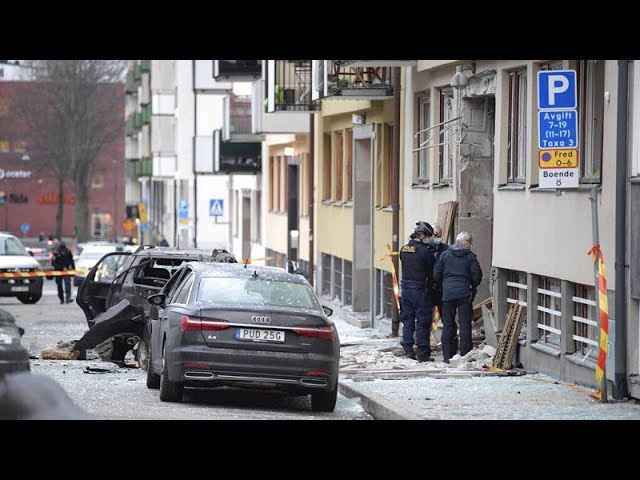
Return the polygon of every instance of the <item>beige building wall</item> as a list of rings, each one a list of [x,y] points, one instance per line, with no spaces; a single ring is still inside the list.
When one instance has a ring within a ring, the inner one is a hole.
[[[591,206],[588,185],[581,185],[576,191],[541,191],[531,186],[538,184],[538,132],[537,83],[538,61],[504,61],[497,66],[496,117],[496,133],[495,146],[494,235],[493,262],[494,266],[533,273],[588,285],[594,285],[593,262],[587,252],[593,244],[592,237]],[[525,189],[513,190],[498,186],[506,183],[507,153],[508,80],[505,71],[511,68],[526,65],[528,69],[527,87],[530,93],[528,104],[528,147],[530,158],[526,165],[527,171]],[[604,102],[604,114],[602,184],[598,200],[600,242],[609,274],[607,279],[609,291],[615,289],[614,266],[615,179],[616,107],[615,95],[611,95],[610,102]],[[607,61],[605,65],[605,92],[615,92],[617,79],[616,61]],[[566,60],[563,68],[568,68]]]
[[[318,200],[321,196],[323,184],[324,134],[329,132],[340,131],[353,127],[352,120],[352,113],[365,113],[367,124],[390,123],[393,119],[393,100],[380,101],[325,100],[322,105],[322,111],[316,124],[316,186],[317,216],[316,247],[318,252],[329,254],[351,261],[353,257],[353,215],[351,205],[330,204]],[[391,241],[391,211],[382,211],[378,209],[374,213],[374,259],[377,268],[384,268],[390,271],[390,265],[381,264],[378,258],[386,253],[386,243]],[[374,158],[378,158],[377,143],[374,141]]]

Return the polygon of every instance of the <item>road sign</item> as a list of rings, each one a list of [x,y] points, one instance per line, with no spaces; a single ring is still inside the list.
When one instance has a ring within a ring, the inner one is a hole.
[[[550,149],[548,150],[539,150],[539,166],[541,169],[570,168],[576,168],[579,166],[578,153],[578,149]]]
[[[215,218],[216,217],[224,216],[223,215],[223,199],[210,199],[209,212],[210,216]]]
[[[538,147],[541,149],[566,148],[578,148],[578,130],[577,132],[578,117],[577,110],[571,108],[570,110],[554,111],[539,110],[538,125],[539,138]]]
[[[25,222],[20,225],[20,229],[23,235],[25,235],[29,232],[30,228],[30,224]]]
[[[143,223],[140,225],[140,229],[142,232],[146,232],[150,230],[150,226],[149,223]]]
[[[555,189],[560,188],[577,188],[579,185],[579,170],[575,168],[565,168],[561,169],[541,169],[539,176],[539,188],[551,188]]]
[[[138,213],[140,221],[144,224],[148,222],[148,219],[146,205],[144,202],[139,202],[138,205]]]
[[[189,208],[187,200],[181,199],[179,202],[179,218],[182,219],[188,219]]]
[[[577,95],[576,74],[576,70],[546,70],[538,72],[538,109],[573,109],[577,108]]]

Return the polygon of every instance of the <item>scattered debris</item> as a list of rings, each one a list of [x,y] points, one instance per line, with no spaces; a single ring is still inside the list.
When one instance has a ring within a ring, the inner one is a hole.
[[[88,366],[83,369],[84,374],[85,373],[92,374],[113,373],[118,373],[118,371],[113,369]]]

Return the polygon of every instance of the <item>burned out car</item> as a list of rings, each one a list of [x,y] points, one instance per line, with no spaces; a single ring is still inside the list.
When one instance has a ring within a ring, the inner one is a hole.
[[[81,339],[75,342],[78,351],[94,348],[101,358],[124,366],[125,355],[137,345],[136,358],[142,368],[147,369],[148,348],[149,338],[147,323],[150,306],[146,299],[150,296],[158,293],[171,277],[174,272],[186,262],[199,261],[235,261],[235,257],[224,250],[182,249],[148,246],[140,246],[134,253],[124,251],[108,253],[90,270],[77,292],[76,301],[84,312],[90,329]]]

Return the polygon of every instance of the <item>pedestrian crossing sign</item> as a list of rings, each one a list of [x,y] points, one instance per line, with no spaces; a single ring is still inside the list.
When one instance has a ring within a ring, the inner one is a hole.
[[[223,216],[223,199],[210,199],[209,212],[210,216],[213,217],[218,217]]]

